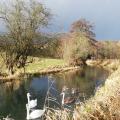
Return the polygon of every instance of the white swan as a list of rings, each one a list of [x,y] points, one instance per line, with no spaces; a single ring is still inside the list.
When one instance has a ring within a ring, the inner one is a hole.
[[[33,108],[37,106],[37,99],[33,100],[30,100],[30,95],[31,97],[30,93],[27,93],[27,96],[29,108]]]
[[[39,109],[33,110],[30,114],[30,109],[28,104],[26,104],[27,114],[27,118],[26,119],[28,120],[40,118],[45,112],[45,109],[41,110]]]

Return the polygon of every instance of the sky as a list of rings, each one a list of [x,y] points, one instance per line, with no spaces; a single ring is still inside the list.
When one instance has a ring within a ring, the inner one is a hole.
[[[94,24],[95,26],[94,30],[96,34],[96,38],[100,40],[120,40],[120,0],[41,0],[45,5],[46,7],[50,9],[50,10],[53,15],[53,17],[49,26],[48,30],[51,32],[65,32],[69,31],[70,27],[71,24],[75,21],[81,19],[79,18],[84,18]]]
[[[41,2],[47,7],[45,8],[49,8],[50,11],[53,15],[50,24],[46,30],[46,31],[51,32],[68,32],[70,28],[70,25],[75,21],[79,20],[80,18],[84,18],[94,24],[95,28],[94,27],[94,31],[96,34],[96,38],[99,40],[120,40],[120,0],[38,0]],[[3,23],[0,23],[0,31],[1,33],[4,29]],[[0,0],[5,2],[8,0]]]

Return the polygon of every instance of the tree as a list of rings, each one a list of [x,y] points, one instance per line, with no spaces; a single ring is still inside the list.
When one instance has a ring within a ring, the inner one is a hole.
[[[35,0],[12,0],[14,1],[9,1],[9,6],[5,5],[7,4],[1,5],[5,8],[1,7],[0,16],[1,19],[4,23],[6,27],[6,34],[2,36],[2,39],[6,40],[6,47],[4,47],[5,52],[3,56],[6,66],[8,69],[10,74],[12,74],[15,72],[15,68],[20,68],[25,66],[27,59],[27,58],[31,51],[33,46],[33,41],[36,37],[39,29],[40,32],[40,28],[46,26],[50,17],[50,14],[46,8],[39,2]]]
[[[67,60],[68,60],[69,63],[74,65],[78,65],[85,64],[86,59],[90,58],[94,55],[96,51],[95,44],[93,44],[97,41],[94,40],[95,35],[93,31],[93,26],[90,22],[85,20],[86,19],[81,19],[77,21],[72,24],[71,27],[70,33],[63,38],[63,40],[60,40],[64,43],[62,44],[63,48],[63,58]]]
[[[90,39],[94,39],[95,35],[95,33],[93,31],[94,27],[93,24],[92,24],[88,21],[85,19],[81,19],[79,20],[74,22],[71,26],[70,32],[78,32],[84,34],[84,36],[88,37]]]
[[[93,52],[93,46],[91,42],[88,38],[83,35],[82,35],[79,33],[74,33],[70,34],[64,42],[64,49],[63,56],[65,60],[68,60],[69,64],[74,65],[78,65],[85,64],[85,61],[89,58],[87,57],[92,56]]]

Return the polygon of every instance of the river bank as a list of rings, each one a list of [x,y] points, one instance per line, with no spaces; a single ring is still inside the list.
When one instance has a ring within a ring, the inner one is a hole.
[[[96,96],[91,97],[91,99],[90,99],[84,103],[79,106],[77,106],[74,112],[75,116],[76,116],[75,120],[120,120],[120,67],[118,63],[118,61],[113,62],[113,60],[112,59],[110,63],[110,60],[108,65],[108,61],[105,62],[105,61],[102,63],[101,61],[100,64],[101,66],[103,63],[104,67],[105,67],[104,63],[106,63],[107,62],[106,68],[109,69],[111,68],[107,66],[109,66],[113,65],[112,66],[116,68],[115,72],[112,73],[105,82],[105,85],[100,88],[99,87],[95,95]],[[92,63],[97,63],[97,65],[99,65],[98,62],[93,61],[93,62],[91,61],[92,65],[96,65]],[[114,63],[114,65],[112,64]],[[112,68],[113,71],[113,68],[111,67]]]
[[[18,79],[24,76],[25,75],[38,75],[49,74],[59,72],[63,72],[67,71],[72,70],[80,69],[80,66],[71,66],[67,65],[65,61],[64,60],[56,59],[47,59],[49,58],[45,59],[45,58],[43,59],[35,57],[33,63],[28,63],[30,64],[26,65],[25,69],[16,70],[18,71],[13,75],[9,75],[9,76],[2,74],[1,73],[0,79],[0,83],[2,83],[10,81],[14,79]],[[119,60],[87,60],[86,63],[88,66],[99,67],[103,67],[103,68],[108,70],[112,72],[116,70],[119,64]]]
[[[60,59],[44,58],[34,57],[30,57],[28,58],[28,62],[25,67],[23,70],[23,68],[21,69],[16,69],[16,73],[15,71],[14,75],[8,75],[7,73],[7,69],[6,69],[4,64],[3,67],[1,71],[0,78],[0,82],[2,83],[8,81],[10,81],[12,79],[19,79],[22,75],[22,78],[25,74],[29,75],[34,74],[32,75],[37,74],[45,74],[54,72],[61,71],[64,69],[66,70],[67,69],[71,69],[72,68],[68,68],[69,67],[65,64],[64,60]],[[29,61],[31,61],[32,58],[32,62],[30,62]],[[65,68],[65,67],[68,67],[66,69]]]
[[[36,71],[31,71],[33,72],[29,71],[25,71],[25,72],[22,70],[18,70],[20,71],[16,72],[16,74],[4,77],[5,76],[0,76],[0,83],[3,83],[14,80],[14,79],[18,79],[24,76],[25,75],[29,75],[27,76],[31,75],[35,76],[33,75],[41,75],[54,73],[61,72],[67,72],[65,71],[80,69],[80,67],[78,66],[55,66],[53,67],[49,67],[40,69]]]
[[[88,66],[92,66],[95,67],[93,66],[97,67],[101,67],[110,71],[113,72],[118,69],[118,67],[120,64],[120,60],[116,59],[103,59],[105,60],[101,59],[96,59],[98,60],[87,60],[86,63]]]

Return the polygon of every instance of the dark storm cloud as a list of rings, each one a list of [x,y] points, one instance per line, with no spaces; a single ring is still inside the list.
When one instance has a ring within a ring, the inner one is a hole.
[[[82,17],[83,18],[85,18],[95,24],[95,29],[96,35],[98,39],[119,39],[120,37],[120,1],[118,0],[45,0],[44,3],[45,3],[47,7],[51,8],[51,10],[55,15],[54,20],[53,27],[51,27],[52,31],[59,31],[63,30],[64,31],[68,31],[69,29],[70,24],[74,21],[77,20]]]

